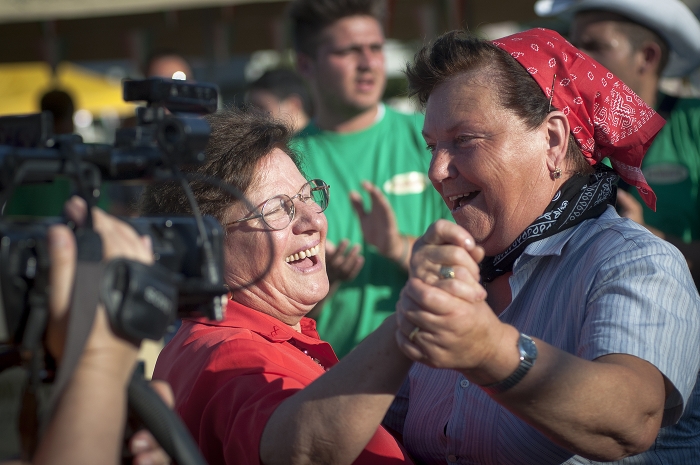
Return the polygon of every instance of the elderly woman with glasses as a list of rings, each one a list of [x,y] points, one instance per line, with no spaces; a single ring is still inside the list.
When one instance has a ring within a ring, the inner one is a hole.
[[[396,324],[393,316],[340,363],[329,344],[319,339],[314,321],[304,316],[328,293],[329,284],[325,269],[325,243],[328,224],[323,211],[328,207],[330,186],[318,179],[307,181],[300,171],[298,156],[287,146],[291,133],[286,126],[252,110],[225,111],[208,117],[212,130],[204,165],[191,169],[200,175],[215,176],[243,192],[248,201],[235,200],[216,188],[198,181],[190,185],[203,213],[215,216],[224,226],[225,280],[231,291],[223,322],[186,318],[177,334],[161,353],[153,377],[168,381],[174,390],[175,406],[210,464],[341,463],[411,463],[398,442],[379,425],[412,362],[400,352],[395,341]],[[142,213],[189,213],[188,201],[179,187],[167,183],[149,187],[141,200]]]

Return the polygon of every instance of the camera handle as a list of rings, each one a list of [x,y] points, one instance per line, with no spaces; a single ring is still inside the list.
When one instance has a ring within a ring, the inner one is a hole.
[[[178,416],[166,405],[156,392],[150,388],[137,369],[132,375],[128,388],[128,397],[129,405],[136,413],[146,427],[169,456],[179,465],[206,465],[206,462],[189,432]]]

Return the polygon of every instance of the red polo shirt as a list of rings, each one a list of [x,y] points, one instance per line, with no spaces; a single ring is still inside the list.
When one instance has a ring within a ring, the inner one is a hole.
[[[281,402],[309,384],[338,361],[330,345],[320,340],[313,320],[306,318],[301,319],[301,334],[275,318],[229,300],[225,319],[219,323],[201,319],[186,319],[172,341],[161,352],[154,371],[154,378],[166,380],[172,386],[175,396],[175,409],[184,421],[209,464],[259,464],[259,443],[264,428],[270,416]],[[380,427],[355,464],[397,464],[412,463],[403,449],[387,431]]]

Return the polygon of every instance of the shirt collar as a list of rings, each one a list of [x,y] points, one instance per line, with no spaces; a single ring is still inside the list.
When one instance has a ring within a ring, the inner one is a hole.
[[[243,328],[247,329],[256,333],[272,342],[283,342],[291,339],[295,339],[308,344],[310,343],[321,342],[317,333],[315,321],[309,318],[303,317],[300,322],[301,333],[274,317],[258,311],[234,301],[229,300],[227,305],[224,319],[218,322],[202,318],[197,319],[198,323],[207,325],[228,327]]]

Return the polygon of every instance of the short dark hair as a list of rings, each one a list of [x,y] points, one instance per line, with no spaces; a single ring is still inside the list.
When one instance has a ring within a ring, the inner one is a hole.
[[[205,117],[211,127],[211,135],[205,152],[206,160],[204,164],[183,169],[183,171],[217,178],[231,185],[246,194],[255,180],[255,172],[258,162],[265,157],[275,148],[281,149],[300,167],[300,158],[288,145],[293,131],[282,122],[272,119],[264,112],[251,107],[240,109],[232,108]],[[165,214],[192,214],[191,208],[179,183],[166,182],[150,185],[145,189],[139,203],[139,210],[142,215]],[[199,181],[189,183],[203,215],[212,215],[221,222],[227,208],[237,202],[216,186]]]
[[[654,30],[648,26],[637,22],[625,16],[612,11],[602,10],[583,10],[578,14],[593,14],[600,15],[600,20],[606,20],[616,22],[618,30],[627,37],[633,50],[638,52],[646,41],[655,43],[660,47],[661,55],[659,65],[656,72],[659,77],[668,64],[670,54],[668,42],[659,34]]]
[[[288,15],[291,21],[294,46],[297,51],[313,57],[318,46],[318,36],[324,28],[343,18],[351,16],[369,16],[374,18],[382,25],[386,16],[386,0],[294,0],[289,4]]]
[[[292,95],[298,95],[302,103],[304,112],[310,117],[313,113],[313,108],[311,96],[305,82],[301,76],[293,70],[284,68],[280,68],[267,71],[249,86],[249,90],[262,90],[270,93],[280,100],[284,100],[288,98]]]
[[[451,31],[440,36],[431,44],[426,45],[415,55],[414,62],[408,64],[405,72],[408,78],[409,96],[417,98],[423,109],[432,91],[441,84],[460,74],[492,68],[493,71],[490,76],[497,91],[496,95],[502,107],[511,111],[531,130],[540,126],[550,112],[549,99],[523,66],[506,52],[489,41],[481,39],[464,31]],[[575,172],[588,173],[592,170],[570,133],[567,155]]]
[[[40,105],[41,111],[50,111],[55,119],[68,119],[72,118],[75,111],[74,102],[70,94],[63,90],[57,89],[53,89],[43,94],[40,100]]]

